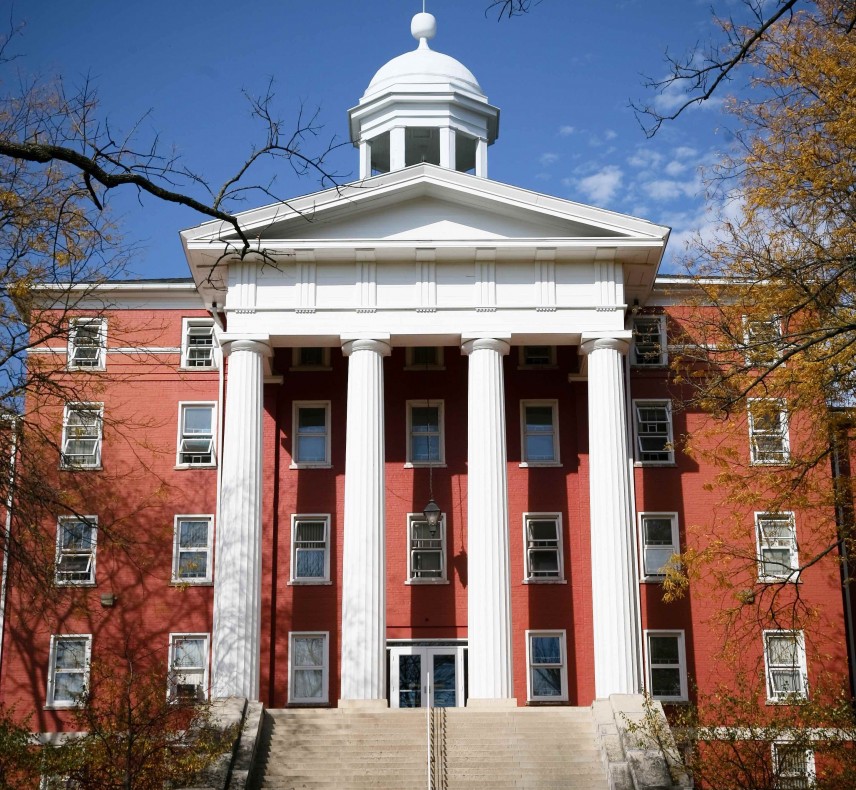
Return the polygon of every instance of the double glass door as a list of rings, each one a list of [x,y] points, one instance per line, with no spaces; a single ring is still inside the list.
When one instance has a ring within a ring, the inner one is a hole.
[[[464,705],[463,668],[463,647],[452,646],[401,645],[390,648],[390,705],[395,708],[454,707]]]

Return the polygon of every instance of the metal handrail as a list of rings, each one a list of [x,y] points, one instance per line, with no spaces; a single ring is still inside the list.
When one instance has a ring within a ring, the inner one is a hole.
[[[433,765],[434,759],[434,752],[433,721],[431,699],[431,674],[429,670],[427,674],[427,682],[426,686],[427,700],[426,712],[427,750],[428,784],[428,790],[434,790],[435,786]]]

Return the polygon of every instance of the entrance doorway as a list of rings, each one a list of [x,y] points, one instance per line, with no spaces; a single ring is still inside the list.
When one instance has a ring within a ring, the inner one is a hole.
[[[465,687],[464,646],[432,643],[413,643],[409,644],[391,645],[389,649],[390,707],[397,708],[444,707],[461,707],[465,705]]]

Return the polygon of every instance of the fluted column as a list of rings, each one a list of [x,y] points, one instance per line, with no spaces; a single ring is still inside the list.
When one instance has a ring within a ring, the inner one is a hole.
[[[261,590],[261,503],[263,380],[263,357],[270,355],[271,349],[266,343],[254,340],[234,340],[223,344],[224,353],[229,357],[221,477],[221,496],[220,515],[217,531],[212,644],[212,695],[216,697],[237,696],[259,699]]]
[[[640,689],[636,592],[636,576],[633,547],[634,543],[633,514],[630,496],[630,461],[628,453],[626,401],[622,357],[628,350],[628,341],[615,338],[595,338],[582,342],[582,352],[588,355],[588,398],[590,498],[593,617],[595,666],[595,694],[598,699],[617,693],[638,693]]]
[[[509,556],[506,430],[502,357],[509,352],[509,344],[499,339],[476,339],[463,343],[462,349],[469,357],[468,412],[468,617],[469,695],[471,700],[513,700]]]
[[[384,701],[386,697],[385,507],[383,357],[390,354],[390,346],[381,340],[361,339],[343,343],[343,353],[349,357],[348,373],[344,518],[341,697],[343,701],[366,700]]]

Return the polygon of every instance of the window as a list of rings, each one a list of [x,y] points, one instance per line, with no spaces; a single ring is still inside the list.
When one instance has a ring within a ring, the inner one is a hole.
[[[634,407],[637,461],[644,463],[674,463],[674,451],[672,434],[671,401],[634,401]]]
[[[329,527],[330,516],[326,515],[292,515],[292,536],[291,581],[297,583],[330,582],[329,561],[330,533]]]
[[[171,699],[189,701],[193,702],[206,699],[208,694],[208,645],[209,635],[205,633],[193,634],[170,634],[169,657],[169,694]]]
[[[640,542],[642,549],[642,577],[660,579],[665,575],[665,567],[672,556],[680,552],[677,519],[677,513],[640,513],[639,517],[640,533]]]
[[[75,707],[81,704],[88,683],[91,649],[91,635],[53,635],[51,639],[50,667],[47,692],[47,706],[52,707]]]
[[[212,548],[212,515],[180,515],[175,517],[173,566],[172,581],[190,584],[203,584],[212,582],[211,552]]]
[[[784,401],[776,399],[751,399],[748,407],[751,461],[754,464],[779,464],[788,463],[789,457],[788,416]]]
[[[744,316],[744,337],[746,362],[750,365],[760,367],[774,365],[779,359],[782,343],[781,323],[778,318],[768,320],[750,319]]]
[[[101,453],[103,408],[102,404],[84,403],[66,404],[64,414],[62,444],[61,467],[69,469],[101,468]]]
[[[213,465],[215,461],[214,450],[214,404],[208,403],[180,403],[179,408],[179,424],[178,465],[185,466],[206,466]]]
[[[782,790],[802,790],[812,787],[815,776],[814,755],[811,750],[793,743],[783,742],[772,743],[772,752],[773,768],[776,781],[776,787]]]
[[[445,515],[441,515],[436,527],[430,528],[422,513],[408,515],[408,583],[446,582],[446,568]]]
[[[519,352],[519,366],[522,368],[551,368],[556,366],[556,351],[555,346],[545,345],[538,345],[536,346],[521,346]]]
[[[526,632],[528,673],[527,674],[527,697],[529,701],[567,701],[567,673],[565,643],[565,630],[560,631]]]
[[[406,350],[406,359],[405,363],[406,369],[417,370],[442,369],[444,360],[442,347],[430,346],[420,347],[408,347]]]
[[[528,465],[550,465],[559,463],[557,401],[529,401],[521,403],[522,447],[522,462]]]
[[[77,781],[66,776],[52,775],[49,776],[45,775],[40,778],[39,790],[82,790],[82,785]]]
[[[443,401],[435,400],[409,401],[407,405],[408,430],[407,463],[414,465],[425,465],[432,464],[439,465],[444,463],[444,438],[443,434],[444,408]]]
[[[84,516],[82,517],[60,517],[57,527],[57,548],[55,582],[59,585],[89,585],[95,583],[95,566],[97,527],[97,516]]]
[[[329,402],[306,402],[294,404],[294,421],[293,466],[330,466],[330,437],[329,424],[330,406]]]
[[[561,515],[545,513],[525,513],[523,517],[525,546],[525,581],[530,582],[553,581],[563,580],[562,533]]]
[[[663,366],[667,364],[667,344],[665,316],[634,316],[633,321],[633,345],[631,361],[634,366]]]
[[[311,633],[303,632],[290,632],[289,637],[289,703],[323,704],[328,702],[328,679],[329,671],[328,648],[328,632]]]
[[[292,369],[309,370],[330,370],[330,365],[329,348],[321,347],[299,347],[292,350]]]
[[[106,355],[106,320],[99,318],[76,318],[71,320],[69,331],[68,364],[69,369],[80,369],[101,370],[105,369]]]
[[[645,631],[646,654],[648,670],[648,693],[655,699],[666,701],[683,701],[688,700],[686,663],[683,631],[652,631]]]
[[[215,354],[214,326],[213,321],[205,319],[183,319],[182,367],[188,369],[211,369],[216,367],[217,362]]]
[[[801,631],[765,631],[764,636],[764,653],[766,668],[768,702],[786,702],[794,698],[806,698],[806,662],[803,635]]]
[[[755,513],[758,546],[759,568],[759,580],[764,581],[788,580],[797,581],[798,559],[794,517],[793,513]]]

